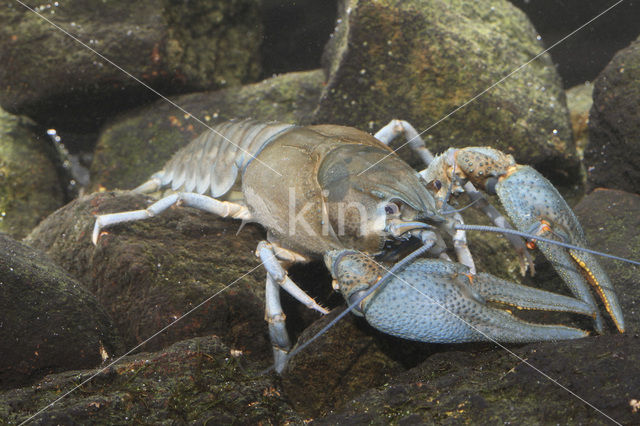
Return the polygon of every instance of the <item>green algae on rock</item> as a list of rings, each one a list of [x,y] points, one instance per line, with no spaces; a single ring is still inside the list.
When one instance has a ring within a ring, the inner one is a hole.
[[[375,1],[344,0],[341,5],[339,23],[325,53],[325,69],[328,81],[314,116],[314,122],[351,125],[367,131],[375,131],[393,118],[408,120],[420,130],[429,129],[424,136],[429,147],[438,153],[450,146],[488,145],[514,155],[518,162],[531,165],[556,180],[577,180],[578,162],[572,138],[564,91],[554,65],[537,38],[537,33],[524,14],[505,0],[474,2],[458,0],[445,3],[391,0]]]
[[[233,86],[257,80],[260,72],[259,49],[263,30],[255,3],[248,0],[222,0],[206,2],[179,2],[167,0],[144,0],[135,2],[117,0],[106,2],[61,1],[42,6],[36,11],[117,65],[115,67],[19,3],[11,2],[0,8],[0,39],[7,41],[0,44],[0,106],[13,113],[28,115],[43,125],[71,131],[93,131],[117,111],[146,103],[155,98],[153,93],[127,74],[131,75],[165,95]]]

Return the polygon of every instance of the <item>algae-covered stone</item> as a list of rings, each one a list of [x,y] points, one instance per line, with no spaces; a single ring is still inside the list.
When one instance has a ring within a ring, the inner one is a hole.
[[[392,347],[388,342],[399,340],[377,333],[372,333],[367,324],[351,315],[344,318],[319,339],[292,358],[283,374],[282,384],[285,395],[299,412],[309,416],[316,416],[328,409],[341,406],[355,396],[372,387],[381,385],[393,375],[403,371],[403,365],[381,349]],[[305,330],[298,341],[301,345],[337,316],[335,311],[316,322]]]
[[[303,424],[303,418],[297,415],[282,396],[275,375],[260,375],[260,366],[233,358],[228,347],[215,337],[202,337],[179,342],[160,352],[131,355],[104,370],[89,370],[75,371],[49,376],[33,386],[0,393],[0,423],[15,424],[28,420],[32,424],[215,424]],[[88,382],[67,396],[82,381]],[[55,405],[47,406],[64,395]]]
[[[339,23],[326,52],[325,67],[329,78],[313,121],[352,125],[364,130],[375,131],[393,118],[406,119],[423,132],[429,147],[438,152],[450,146],[489,145],[514,155],[519,162],[531,164],[543,172],[556,178],[575,179],[578,165],[572,138],[564,92],[553,63],[538,40],[536,31],[522,12],[504,0],[473,2],[458,0],[444,4],[439,2],[384,0],[374,1],[344,0],[341,5]]]
[[[103,357],[112,356],[122,350],[111,320],[93,296],[76,280],[42,254],[0,232],[0,389],[25,385],[50,373],[97,366],[103,361]]]
[[[148,179],[151,174],[159,170],[176,151],[201,133],[207,130],[206,126],[197,121],[195,117],[210,126],[220,120],[235,118],[250,118],[296,123],[305,122],[315,106],[322,88],[323,76],[321,70],[280,75],[255,84],[213,92],[199,93],[176,97],[171,100],[191,114],[187,114],[167,102],[160,101],[148,107],[128,113],[104,128],[99,138],[91,170],[92,182],[90,188],[94,190],[104,187],[108,189],[135,187]]]
[[[618,52],[594,82],[593,105],[590,112],[589,123],[589,143],[585,151],[585,165],[587,169],[587,178],[590,185],[619,189],[640,194],[640,38],[633,42],[626,48]]]
[[[28,119],[8,114],[0,108],[0,230],[9,234],[15,238],[22,238],[46,216],[64,203],[64,192],[54,163],[52,159],[53,151],[48,148],[43,131],[39,129]]]
[[[570,114],[572,129],[578,155],[582,158],[589,139],[588,132],[589,112],[593,103],[593,84],[589,82],[568,89],[566,93],[567,97],[567,103]]]
[[[184,315],[182,319],[152,339],[143,349],[154,350],[188,337],[216,334],[231,346],[257,358],[271,359],[271,352],[264,315],[264,273],[254,253],[258,242],[265,238],[264,231],[256,225],[246,225],[236,237],[240,222],[187,208],[172,209],[153,219],[107,228],[95,247],[90,240],[96,215],[145,208],[153,201],[148,197],[130,194],[96,193],[72,202],[43,221],[26,239],[29,244],[47,253],[58,263],[83,282],[112,316],[128,347],[137,345]]]
[[[107,118],[126,107],[136,106],[155,98],[155,94],[130,75],[165,95],[217,88],[256,80],[260,72],[259,51],[262,29],[255,2],[247,0],[192,2],[161,0],[90,2],[74,0],[37,5],[35,11],[45,16],[48,22],[16,1],[6,4],[0,10],[0,73],[0,104],[9,112],[28,115],[44,125],[76,131],[94,129]],[[62,30],[77,38],[91,49],[81,45]],[[90,49],[100,52],[102,58]]]

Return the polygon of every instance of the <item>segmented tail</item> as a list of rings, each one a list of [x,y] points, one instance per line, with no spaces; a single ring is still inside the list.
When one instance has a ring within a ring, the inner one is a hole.
[[[221,197],[229,191],[237,179],[238,172],[244,169],[275,136],[294,127],[293,125],[276,122],[262,123],[251,119],[245,120],[224,122],[216,125],[193,140],[186,146],[178,151],[165,165],[162,170],[153,175],[152,179],[163,187],[170,185],[173,190],[181,190],[187,192],[196,192],[202,194],[210,192],[213,197]]]

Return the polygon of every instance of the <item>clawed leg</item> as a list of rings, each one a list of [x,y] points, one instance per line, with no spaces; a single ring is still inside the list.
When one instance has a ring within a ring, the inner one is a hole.
[[[383,143],[387,145],[399,135],[404,135],[410,148],[421,158],[427,168],[419,173],[429,182],[434,179],[427,175],[426,171],[435,158],[413,126],[406,121],[394,119],[378,131],[374,136]],[[467,182],[464,186],[464,190],[469,196],[475,207],[481,210],[485,215],[491,219],[496,226],[505,228],[512,229],[505,217],[499,213],[497,209],[490,204],[480,192],[476,190],[471,182]],[[505,233],[505,238],[509,241],[518,256],[522,276],[529,269],[532,276],[535,272],[533,260],[524,242],[520,237]],[[458,261],[468,266],[475,274],[475,269],[472,257],[466,243],[466,232],[458,230],[454,235],[453,239]],[[456,213],[456,220],[462,223],[462,217]]]
[[[583,247],[587,245],[582,228],[574,214],[555,188],[535,170],[527,166],[517,166],[509,175],[501,178],[496,186],[496,191],[508,213],[518,228],[523,231],[533,231],[534,234]],[[589,289],[589,284],[595,289],[619,331],[624,332],[624,322],[621,308],[611,282],[595,257],[587,252],[560,247],[549,243],[537,242],[538,247],[554,266],[557,272],[569,287],[574,295],[593,307],[595,319],[595,330],[602,332],[602,318],[598,311],[594,298]]]
[[[92,242],[96,245],[102,229],[106,227],[121,223],[146,219],[156,216],[175,204],[179,204],[215,214],[222,217],[229,217],[237,219],[248,220],[252,218],[246,206],[225,201],[220,201],[216,199],[205,195],[194,193],[174,193],[163,198],[154,203],[146,209],[101,215],[97,215],[92,236]]]
[[[449,179],[452,174],[458,182],[470,182],[489,193],[497,194],[509,217],[519,231],[553,239],[580,247],[586,247],[586,240],[582,229],[574,213],[553,185],[538,172],[531,167],[517,164],[512,156],[488,147],[469,147],[461,149],[450,149],[434,160],[432,171],[440,170],[438,177],[444,180]],[[610,280],[593,255],[577,249],[568,249],[549,243],[541,242],[537,245],[575,295],[591,307],[595,322],[594,327],[598,332],[602,332],[602,318],[598,312],[596,304],[588,284],[593,286],[620,332],[624,332],[624,323],[621,308]]]
[[[403,120],[393,119],[387,125],[380,129],[374,136],[378,140],[387,145],[399,135],[406,135],[407,143],[410,147],[422,160],[427,167],[434,159],[434,157],[414,127],[409,123]]]
[[[550,310],[590,315],[592,311],[590,306],[583,301],[514,283],[483,273],[471,275],[465,266],[447,261],[420,258],[414,260],[377,290],[361,301],[354,312],[365,317],[370,324],[381,331],[399,337],[428,342],[453,343],[480,341],[523,342],[582,338],[588,335],[586,331],[566,326],[529,323],[514,316],[508,311],[492,307],[487,301],[497,302],[522,309]],[[362,254],[346,251],[335,251],[325,254],[325,263],[331,266],[331,273],[344,297],[350,302],[375,284],[386,271],[384,267]]]
[[[279,289],[281,287],[304,305],[323,314],[328,314],[328,310],[321,306],[301,289],[290,279],[282,266],[280,261],[291,262],[298,262],[308,260],[297,253],[280,247],[276,244],[265,241],[261,241],[258,245],[256,252],[267,271],[266,290],[266,299],[265,318],[268,323],[270,336],[273,349],[275,370],[279,373],[283,371],[286,365],[286,357],[291,347],[291,343],[286,330],[285,317],[281,307]]]

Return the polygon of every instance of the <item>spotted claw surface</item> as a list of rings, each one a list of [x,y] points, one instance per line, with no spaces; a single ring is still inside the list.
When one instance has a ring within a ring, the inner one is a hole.
[[[519,231],[533,233],[546,238],[555,239],[582,247],[587,247],[584,233],[575,215],[555,187],[536,170],[528,166],[517,165],[507,174],[499,178],[495,190],[512,221]],[[602,332],[602,317],[597,308],[596,303],[589,288],[589,284],[594,288],[619,331],[624,332],[624,321],[622,311],[612,284],[608,276],[593,254],[579,250],[569,249],[548,243],[536,242],[537,246],[551,263],[575,296],[589,305],[595,320],[595,330]]]
[[[465,265],[436,259],[418,259],[413,261],[361,302],[353,312],[364,317],[372,326],[388,334],[408,339],[428,342],[453,343],[480,341],[523,342],[582,338],[588,335],[587,331],[560,325],[545,325],[526,322],[514,316],[508,311],[490,306],[487,302],[496,302],[520,309],[532,309],[562,311],[591,315],[593,309],[583,301],[510,282],[485,273],[470,275]],[[335,284],[349,303],[353,303],[385,274],[387,269],[364,255],[350,251],[333,251],[324,256],[335,280]]]

